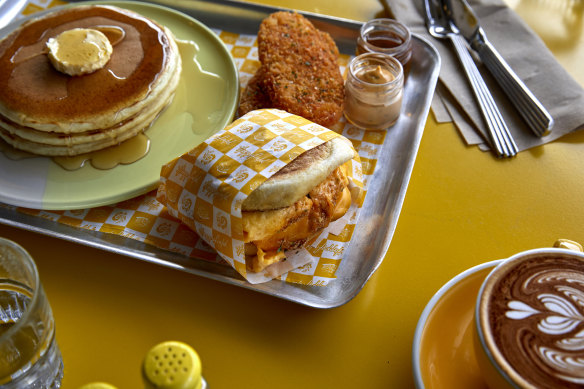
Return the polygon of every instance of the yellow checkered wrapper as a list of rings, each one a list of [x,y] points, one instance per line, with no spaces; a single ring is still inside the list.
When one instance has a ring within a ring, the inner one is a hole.
[[[309,242],[309,247],[296,250],[289,250],[286,254],[287,258],[257,273],[247,271],[245,259],[241,205],[250,193],[284,166],[304,152],[340,135],[333,131],[298,116],[277,109],[264,109],[248,113],[194,149],[164,166],[161,171],[161,182],[156,199],[166,206],[169,213],[190,227],[237,271],[251,283],[265,282],[277,277],[284,279],[297,276],[289,274],[298,268],[301,275],[303,267],[311,269],[313,278],[309,284],[326,285],[331,278],[331,260],[338,261],[343,251],[339,248],[348,244],[352,234],[350,219],[357,220],[363,177],[358,153],[349,163],[348,175],[351,189],[357,200],[344,217],[331,224],[316,238]]]

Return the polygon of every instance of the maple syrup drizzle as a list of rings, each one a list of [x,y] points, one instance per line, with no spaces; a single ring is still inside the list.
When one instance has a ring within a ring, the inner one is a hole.
[[[115,146],[109,147],[105,149],[76,156],[70,157],[52,157],[53,161],[66,170],[76,170],[82,168],[88,161],[95,169],[106,170],[112,169],[121,164],[131,164],[141,159],[148,153],[150,146],[150,140],[145,134],[141,133]]]
[[[196,59],[196,56],[199,51],[198,45],[193,41],[176,39],[176,42],[179,48],[183,64],[189,63],[183,66],[181,83],[177,89],[175,101],[184,101],[182,109],[191,119],[191,128],[194,134],[199,135],[203,134],[218,119],[217,114],[221,112],[220,110],[224,100],[225,90],[225,80],[216,74],[204,71]],[[208,91],[213,95],[208,98],[200,99],[200,91]],[[183,85],[196,85],[196,87],[183,87]],[[196,107],[191,103],[196,100]],[[206,115],[202,114],[205,111]]]
[[[73,171],[82,168],[86,163],[90,163],[95,169],[106,170],[112,169],[119,165],[131,164],[143,158],[149,152],[151,141],[145,133],[141,133],[136,136],[129,139],[115,146],[109,147],[105,149],[70,157],[62,156],[50,158],[59,166],[66,170]],[[0,150],[8,159],[16,161],[26,159],[43,157],[17,149],[0,139]]]

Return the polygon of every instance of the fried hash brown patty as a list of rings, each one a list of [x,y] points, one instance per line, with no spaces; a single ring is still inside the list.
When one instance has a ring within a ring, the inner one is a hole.
[[[287,12],[276,12],[262,21],[258,35],[258,55],[262,65],[242,98],[242,103],[254,108],[278,108],[303,117],[324,126],[329,126],[337,122],[342,115],[344,104],[344,82],[337,62],[338,50],[330,35],[315,28],[310,21],[299,14]],[[259,107],[263,103],[266,96],[269,100],[269,106]]]
[[[238,109],[238,116],[242,116],[248,112],[258,109],[265,108],[273,108],[269,98],[263,88],[262,81],[264,70],[263,72],[264,67],[260,67],[249,81],[246,87],[243,91],[240,99],[240,103]]]

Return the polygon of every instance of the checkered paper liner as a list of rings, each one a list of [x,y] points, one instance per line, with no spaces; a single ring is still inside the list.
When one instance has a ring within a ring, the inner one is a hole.
[[[166,206],[169,213],[189,226],[212,247],[234,268],[252,284],[268,281],[276,277],[286,278],[288,272],[311,263],[318,265],[320,258],[333,257],[338,255],[324,255],[318,248],[329,247],[328,238],[332,234],[340,244],[348,244],[352,233],[346,228],[351,219],[354,226],[360,206],[359,202],[363,176],[358,155],[347,163],[347,174],[352,185],[354,196],[358,205],[351,208],[348,214],[324,230],[320,237],[312,242],[311,247],[286,251],[286,260],[276,263],[257,273],[249,272],[246,267],[241,205],[250,193],[283,167],[301,154],[340,135],[299,116],[275,109],[263,109],[248,113],[189,152],[165,165],[162,169],[157,199]],[[328,281],[318,279],[319,283]]]
[[[119,203],[88,209],[60,211],[30,209],[0,204],[3,208],[16,209],[20,212],[78,228],[114,234],[146,243],[167,250],[179,253],[193,259],[222,263],[229,267],[227,262],[191,228],[170,214],[167,208],[156,200],[156,190]],[[331,236],[325,245],[317,245],[312,254],[319,255],[318,263],[310,262],[277,278],[289,282],[308,285],[325,285],[333,279],[349,243],[346,238],[351,235],[355,227],[354,221],[350,221],[339,236]],[[376,166],[378,154],[383,145],[386,135],[384,130],[375,131],[358,129],[342,119],[330,129],[349,138],[360,157],[363,176],[363,198],[365,197],[368,185]],[[258,58],[256,36],[235,33],[213,29],[230,51],[239,70],[240,84],[242,90],[260,65]],[[39,11],[67,3],[61,0],[30,0],[20,16],[26,16]],[[342,74],[346,74],[346,67],[351,57],[341,54],[339,61]],[[322,237],[318,236],[317,241],[322,242]]]

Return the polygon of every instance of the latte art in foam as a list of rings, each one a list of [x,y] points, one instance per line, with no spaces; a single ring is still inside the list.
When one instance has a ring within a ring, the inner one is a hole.
[[[537,388],[575,388],[584,386],[584,263],[581,259],[558,256],[559,257],[539,257],[526,260],[509,269],[494,282],[488,298],[488,324],[490,333],[498,351],[513,370],[526,381]]]
[[[538,309],[520,300],[513,300],[508,303],[508,310],[505,315],[508,319],[517,320],[524,320],[537,314],[537,330],[543,334],[557,337],[552,346],[537,345],[537,341],[531,345],[533,354],[539,358],[541,362],[552,370],[556,370],[556,374],[563,379],[571,382],[584,384],[584,378],[578,376],[578,372],[584,371],[584,357],[576,357],[574,353],[584,354],[584,274],[561,272],[551,270],[537,273],[525,282],[519,290],[527,295],[533,292],[537,292],[540,285],[549,284],[556,293],[546,293],[536,294],[536,298],[544,309]],[[570,286],[572,283],[580,288]],[[531,328],[528,322],[525,327]]]

